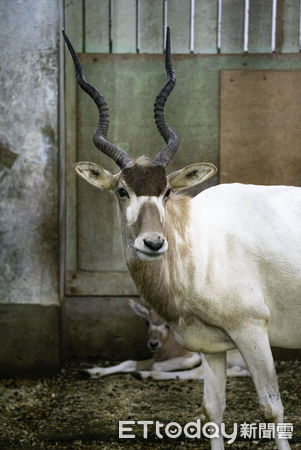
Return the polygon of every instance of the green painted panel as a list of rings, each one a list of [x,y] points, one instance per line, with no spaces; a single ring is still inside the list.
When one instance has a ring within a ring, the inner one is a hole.
[[[299,0],[286,0],[283,4],[283,41],[282,52],[284,53],[299,52],[299,31],[300,9],[300,4]]]
[[[220,70],[250,70],[271,69],[294,70],[301,69],[301,62],[298,55],[285,56],[273,55],[201,56],[177,56],[173,57],[177,80],[177,87],[170,97],[166,110],[167,122],[177,131],[181,143],[178,153],[168,168],[168,172],[177,169],[189,163],[200,161],[209,161],[219,165],[219,86]],[[157,93],[165,81],[163,56],[145,55],[106,55],[91,57],[84,55],[82,59],[84,69],[87,79],[101,89],[109,104],[111,116],[109,135],[110,140],[126,148],[131,157],[147,154],[152,157],[163,147],[164,143],[157,131],[153,119],[153,103]],[[115,200],[110,194],[99,191],[78,179],[78,269],[93,271],[126,271],[122,256],[119,227],[117,222]],[[97,110],[90,98],[80,90],[79,97],[79,115],[78,130],[79,134],[78,159],[98,162],[108,169],[117,172],[115,164],[93,146],[92,137],[98,117]],[[210,183],[217,183],[217,177]]]
[[[74,47],[77,52],[83,52],[83,16],[82,12],[83,12],[82,0],[65,0],[65,28],[69,38],[73,44]]]
[[[76,184],[75,174],[72,169],[73,164],[77,161],[77,156],[76,152],[77,144],[77,129],[76,125],[77,121],[77,107],[76,102],[77,98],[76,93],[76,80],[75,80],[73,63],[69,55],[67,55],[66,62],[66,75],[65,91],[66,107],[65,118],[67,126],[65,130],[66,152],[66,196],[67,200],[66,223],[66,270],[75,270],[77,266],[77,232],[76,215],[77,207]]]
[[[250,0],[249,30],[249,53],[271,53],[272,24],[272,8],[273,0]]]
[[[222,5],[222,15],[221,48],[221,53],[227,53],[232,54],[239,53],[243,53],[244,49],[244,5],[246,3],[242,0],[223,0]]]
[[[113,8],[112,15],[112,49],[113,53],[136,53],[136,0],[114,0],[112,3]]]
[[[176,0],[172,0],[168,2],[167,22],[171,29],[172,35],[172,53],[190,53],[190,1]]]
[[[141,21],[140,34],[140,53],[163,53],[163,2],[160,0],[140,0],[140,17]]]
[[[77,270],[110,272],[115,271],[127,271],[125,263],[123,259],[120,231],[117,218],[115,201],[109,193],[98,190],[89,185],[84,181],[79,178],[78,183],[78,263]],[[92,130],[88,129],[83,129],[83,136],[91,135]],[[79,159],[83,159],[82,155]]]
[[[211,1],[195,0],[195,39],[194,52],[197,53],[209,54],[213,54],[217,52],[217,22],[218,2],[214,0],[215,1]]]
[[[95,53],[109,53],[109,0],[103,0],[99,1],[91,0],[85,0],[85,39],[86,47],[85,51]]]

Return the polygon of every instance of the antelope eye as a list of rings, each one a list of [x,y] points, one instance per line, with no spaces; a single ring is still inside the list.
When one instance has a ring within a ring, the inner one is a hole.
[[[167,199],[170,195],[170,194],[172,191],[170,187],[166,192],[164,196],[164,199]]]
[[[127,197],[129,198],[129,195],[127,191],[123,188],[119,188],[118,191],[119,196],[122,198]]]
[[[168,324],[165,324],[165,328],[167,329],[171,329],[170,328]]]
[[[145,321],[145,322],[148,327],[150,324],[148,320]]]

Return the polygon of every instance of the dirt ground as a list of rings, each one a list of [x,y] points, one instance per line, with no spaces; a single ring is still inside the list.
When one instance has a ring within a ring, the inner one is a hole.
[[[112,376],[94,380],[84,379],[79,370],[82,365],[70,364],[64,367],[62,373],[53,378],[33,380],[11,379],[0,380],[0,448],[6,450],[15,448],[68,449],[138,449],[143,448],[178,449],[189,448],[210,449],[209,441],[203,437],[195,440],[183,437],[177,439],[165,438],[161,440],[155,437],[154,428],[150,427],[149,439],[143,439],[141,426],[132,426],[136,439],[118,439],[118,420],[157,420],[165,424],[174,421],[182,425],[200,417],[203,391],[203,381],[181,381],[175,380],[158,382],[138,379],[129,374]],[[291,422],[294,426],[294,434],[290,445],[294,449],[301,449],[301,361],[297,362],[277,362],[277,371],[286,415],[285,422]],[[227,381],[227,407],[224,419],[228,433],[233,429],[233,422],[250,423],[262,422],[259,412],[253,385],[250,378],[232,378]],[[262,449],[275,449],[272,441],[257,440],[238,440],[229,447],[243,449],[253,448]]]

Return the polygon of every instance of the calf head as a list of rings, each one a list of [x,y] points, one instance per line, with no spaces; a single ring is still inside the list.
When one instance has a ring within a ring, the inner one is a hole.
[[[131,299],[129,303],[135,314],[143,318],[148,328],[148,340],[147,345],[150,351],[154,353],[160,350],[168,339],[170,335],[170,331],[169,326],[160,316],[153,311],[138,303]]]

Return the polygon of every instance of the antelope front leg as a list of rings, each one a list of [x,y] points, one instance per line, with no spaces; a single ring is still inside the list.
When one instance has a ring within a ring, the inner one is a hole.
[[[279,423],[283,423],[283,407],[280,396],[277,377],[266,328],[264,325],[257,325],[247,326],[241,330],[229,333],[231,337],[239,349],[247,365],[252,377],[257,393],[261,409],[265,419],[269,422]],[[290,449],[287,439],[279,439],[276,435],[275,440],[279,450],[286,450]]]
[[[204,375],[204,389],[203,410],[208,420],[208,421],[216,423],[220,429],[226,402],[225,396],[226,386],[226,352],[221,353],[202,355],[203,362],[202,366]],[[223,437],[220,434],[219,438],[215,438],[211,439],[211,450],[220,450],[224,449]]]

